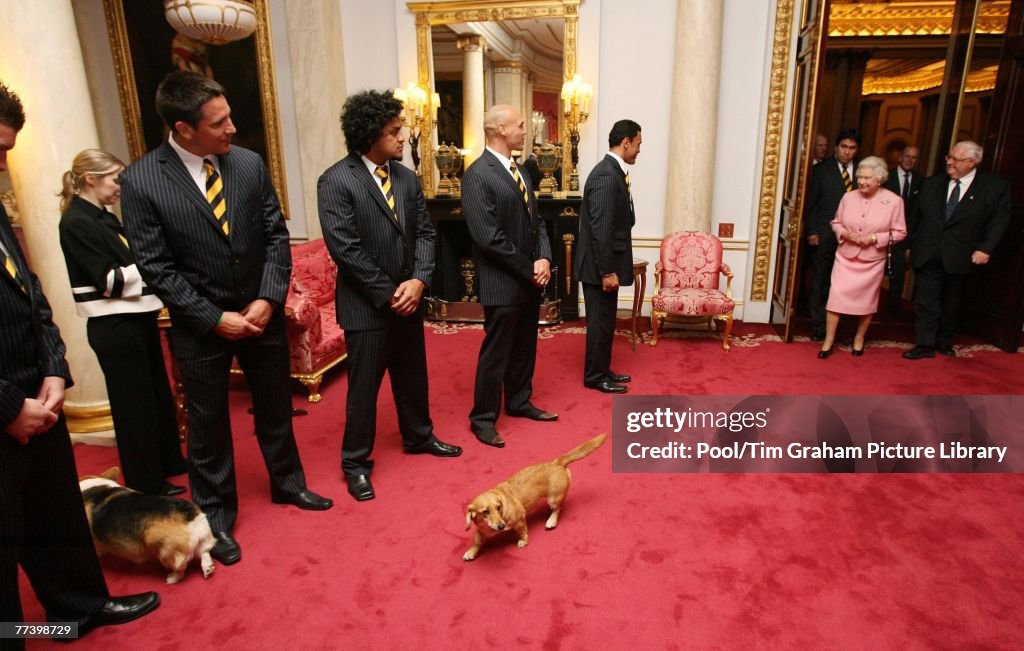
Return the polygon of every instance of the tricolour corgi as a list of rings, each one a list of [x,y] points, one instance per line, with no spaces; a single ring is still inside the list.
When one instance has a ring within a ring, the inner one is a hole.
[[[119,485],[116,481],[120,473],[119,468],[113,467],[98,476],[83,477],[79,483],[96,550],[99,555],[107,553],[139,563],[155,557],[168,571],[167,584],[177,583],[183,578],[189,562],[196,556],[200,556],[204,579],[212,576],[215,568],[210,552],[215,542],[205,514],[193,503],[175,498],[144,494]]]

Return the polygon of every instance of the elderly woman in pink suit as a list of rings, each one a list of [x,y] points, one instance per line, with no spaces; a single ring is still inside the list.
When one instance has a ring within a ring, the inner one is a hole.
[[[858,316],[858,324],[852,347],[852,356],[861,356],[864,351],[864,340],[872,315],[876,312],[885,265],[888,244],[902,241],[907,235],[902,199],[896,194],[882,187],[888,176],[888,169],[884,160],[875,155],[862,160],[857,167],[856,176],[859,191],[846,193],[839,205],[835,219],[831,223],[839,243],[831,278],[832,284],[826,308],[826,335],[817,357],[825,360],[831,355],[840,314]]]

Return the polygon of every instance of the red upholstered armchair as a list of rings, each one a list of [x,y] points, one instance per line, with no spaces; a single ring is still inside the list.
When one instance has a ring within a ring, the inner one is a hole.
[[[312,403],[321,401],[319,389],[324,373],[348,357],[344,332],[337,323],[335,315],[335,292],[337,269],[322,238],[292,247],[293,267],[290,286],[285,305],[290,353],[290,369],[292,377],[299,380],[309,391],[308,401]]]
[[[660,250],[660,259],[655,268],[655,291],[652,300],[652,326],[653,334],[652,347],[657,345],[659,327],[669,315],[707,318],[710,327],[713,319],[724,321],[723,349],[728,352],[735,303],[731,298],[731,283],[733,274],[728,266],[722,262],[723,248],[721,241],[710,233],[683,231],[669,234],[663,239]],[[725,292],[719,290],[720,273],[727,277]]]

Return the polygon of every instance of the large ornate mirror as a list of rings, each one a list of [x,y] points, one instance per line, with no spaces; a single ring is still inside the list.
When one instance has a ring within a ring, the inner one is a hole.
[[[570,149],[569,135],[560,118],[560,91],[562,83],[576,73],[578,10],[582,0],[475,0],[459,2],[408,3],[415,16],[417,29],[418,85],[438,93],[440,97],[437,140],[472,150],[468,156],[475,158],[484,148],[482,125],[463,123],[465,101],[477,102],[481,111],[495,103],[508,103],[520,106],[527,124],[527,148],[531,143],[554,141],[567,153]],[[421,182],[428,197],[435,192],[433,138],[434,121],[429,115],[419,145]],[[473,88],[463,82],[467,61],[488,75],[472,82]],[[569,178],[569,164],[563,156],[563,178]],[[489,65],[483,63],[484,49],[490,49]]]

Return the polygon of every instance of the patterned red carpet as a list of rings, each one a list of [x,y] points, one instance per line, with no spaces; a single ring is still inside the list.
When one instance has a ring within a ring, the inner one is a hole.
[[[540,343],[534,402],[561,415],[556,424],[504,418],[497,424],[508,444],[502,451],[480,445],[468,431],[475,359],[483,331],[476,327],[427,328],[433,417],[440,438],[466,447],[462,458],[452,460],[402,455],[389,388],[382,389],[374,481],[378,499],[358,504],[346,495],[338,466],[347,378],[337,373],[324,386],[324,401],[294,421],[310,487],[336,499],[335,509],[321,514],[270,504],[266,475],[252,432],[246,391],[232,393],[241,510],[235,532],[244,558],[205,582],[194,566],[181,584],[165,587],[161,568],[103,559],[107,579],[115,595],[157,589],[163,600],[160,610],[133,624],[94,631],[73,646],[79,649],[442,649],[480,647],[564,649],[602,648],[785,648],[904,649],[1019,648],[1024,628],[1024,561],[1019,553],[1024,535],[1024,478],[1020,475],[613,475],[609,445],[572,466],[574,483],[557,530],[544,531],[544,513],[531,518],[530,546],[520,549],[507,539],[486,548],[472,564],[461,559],[472,537],[463,527],[468,500],[525,465],[552,458],[611,426],[611,398],[582,388],[583,322],[546,330]],[[709,335],[673,332],[654,349],[617,338],[613,369],[634,375],[630,394],[1020,394],[1024,388],[1020,357],[959,341],[960,358],[908,362],[899,356],[910,344],[872,340],[861,359],[842,351],[825,361],[816,359],[817,344],[782,344],[765,326],[740,326],[730,354]],[[96,473],[117,462],[110,448],[78,447],[79,472]],[[39,622],[45,617],[24,581],[26,619]],[[66,648],[38,639],[29,648]],[[295,406],[307,406],[297,387]]]

